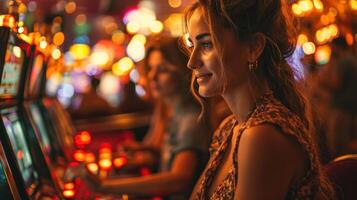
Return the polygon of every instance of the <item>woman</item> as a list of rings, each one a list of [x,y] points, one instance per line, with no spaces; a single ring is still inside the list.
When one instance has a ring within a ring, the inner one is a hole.
[[[160,172],[149,176],[132,178],[121,178],[101,180],[96,176],[83,169],[76,169],[67,173],[66,180],[70,179],[74,176],[79,176],[96,192],[111,194],[132,194],[145,196],[158,195],[163,195],[168,196],[172,199],[187,199],[198,176],[205,163],[206,151],[208,154],[208,139],[207,134],[208,130],[204,121],[198,122],[199,109],[189,91],[190,77],[190,70],[186,69],[187,57],[178,49],[178,39],[161,36],[153,39],[148,48],[146,57],[148,80],[154,96],[160,98],[166,107],[170,107],[172,111],[169,120],[164,122],[166,133],[163,134],[161,154]]]
[[[294,29],[288,19],[285,3],[279,0],[256,1],[252,0],[200,0],[191,7],[186,13],[186,26],[188,34],[187,42],[190,55],[188,66],[193,72],[195,84],[198,84],[198,97],[208,97],[221,95],[226,102],[233,114],[224,120],[214,135],[210,150],[211,157],[191,196],[191,199],[237,199],[241,200],[262,199],[266,200],[289,199],[298,199],[333,198],[331,187],[321,171],[321,167],[315,150],[315,146],[311,139],[312,127],[307,116],[306,101],[295,83],[292,70],[285,60],[294,50],[294,41],[290,32]]]

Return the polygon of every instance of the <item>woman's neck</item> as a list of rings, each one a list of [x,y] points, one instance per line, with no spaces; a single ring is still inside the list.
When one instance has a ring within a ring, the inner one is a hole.
[[[222,95],[223,98],[232,112],[235,116],[239,123],[245,121],[246,121],[255,105],[254,105],[257,99],[258,98],[269,91],[269,87],[264,82],[263,86],[258,89],[258,87],[254,87],[248,84],[247,82],[247,84],[228,90]]]

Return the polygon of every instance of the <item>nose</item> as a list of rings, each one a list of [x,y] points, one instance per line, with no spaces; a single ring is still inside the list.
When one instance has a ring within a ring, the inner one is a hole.
[[[187,67],[192,70],[197,69],[201,67],[202,67],[203,63],[199,56],[199,53],[197,51],[193,50],[190,56],[189,60],[187,64]]]

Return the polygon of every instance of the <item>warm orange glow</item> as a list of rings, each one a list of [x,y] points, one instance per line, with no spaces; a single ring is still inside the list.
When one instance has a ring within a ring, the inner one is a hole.
[[[23,153],[20,149],[17,153],[17,157],[19,161],[20,160],[23,158]]]
[[[65,39],[64,33],[62,32],[57,32],[53,37],[53,42],[55,45],[60,46],[62,45]]]
[[[87,18],[85,14],[81,14],[79,15],[75,18],[75,22],[80,25],[85,24],[87,20]]]
[[[112,40],[115,44],[119,44],[120,45],[124,43],[125,39],[125,34],[121,31],[115,31],[112,36]]]
[[[132,34],[138,32],[140,29],[140,24],[136,23],[138,22],[130,21],[126,26],[126,30],[130,33]]]
[[[103,147],[99,149],[99,154],[111,154],[112,152],[111,148],[109,147]]]
[[[95,162],[95,155],[92,153],[87,153],[85,156],[85,160],[88,164],[89,163]]]
[[[41,49],[45,49],[48,45],[48,43],[44,40],[42,41],[41,41],[39,45]]]
[[[326,64],[330,61],[331,53],[331,47],[328,45],[323,45],[325,46],[321,46],[317,48],[315,55],[315,59],[316,63],[321,64],[319,65]]]
[[[311,0],[300,0],[298,3],[298,4],[300,8],[303,12],[308,12],[312,10],[313,8],[313,2],[312,4]]]
[[[24,27],[19,27],[18,29],[18,33],[24,33],[25,30]]]
[[[82,132],[81,133],[81,138],[82,142],[86,143],[84,144],[89,144],[91,141],[91,136],[89,132],[85,131],[84,131]]]
[[[99,167],[103,170],[108,170],[110,169],[112,165],[112,161],[109,159],[101,159],[99,162]]]
[[[81,162],[85,161],[85,155],[86,155],[85,151],[81,150],[76,150],[74,153],[73,157],[74,159],[75,160],[79,162]]]
[[[322,2],[319,0],[313,0],[313,3],[315,7],[318,11],[323,11],[324,7]]]
[[[160,33],[163,29],[163,23],[160,21],[156,20],[156,21],[151,22],[150,27],[151,32],[156,33]]]
[[[315,53],[315,44],[311,42],[306,42],[308,43],[304,43],[303,46],[303,50],[306,55],[310,55],[314,53]]]
[[[0,15],[0,27],[8,27],[12,29],[13,28],[14,28],[16,24],[15,19],[13,16],[9,15]]]
[[[86,165],[88,166],[87,167],[89,171],[95,174],[97,173],[99,168],[97,164],[95,163],[90,163]]]
[[[65,11],[69,14],[71,14],[75,12],[76,10],[76,3],[72,1],[73,2],[68,2],[65,7]]]
[[[357,0],[350,0],[349,4],[352,10],[357,10]]]
[[[352,46],[354,42],[354,39],[352,34],[351,33],[347,33],[345,37],[346,41],[349,46]]]
[[[75,144],[78,146],[83,146],[87,145],[91,143],[91,137],[90,133],[86,131],[83,131],[81,132],[75,136]]]
[[[301,45],[307,42],[308,42],[308,38],[306,34],[301,34],[298,36],[297,43],[299,45]]]
[[[321,15],[320,20],[323,25],[328,25],[330,22],[330,20],[328,16],[326,15]]]
[[[130,71],[132,70],[134,66],[134,62],[128,57],[125,57],[121,59],[116,63],[112,66],[112,70],[115,75],[119,76],[123,76],[129,74]]]
[[[333,24],[328,27],[331,35],[332,37],[336,37],[338,34],[339,33],[338,28],[336,24]]]
[[[74,188],[74,183],[65,183],[64,185],[64,189],[67,190],[73,190]]]
[[[118,157],[120,158],[115,158],[113,162],[113,163],[116,168],[120,168],[124,166],[125,165],[127,161],[125,157]]]
[[[73,198],[75,195],[75,191],[73,190],[67,190],[63,191],[63,196],[66,198]]]
[[[69,51],[71,52],[75,59],[80,60],[82,60],[88,57],[90,53],[91,49],[88,45],[84,44],[74,44],[70,47]]]
[[[56,49],[53,50],[51,54],[52,58],[56,60],[60,58],[61,56],[61,51],[60,50],[56,48]]]
[[[182,0],[168,0],[168,4],[173,8],[177,8],[181,6],[182,4]]]
[[[292,6],[292,10],[295,15],[299,16],[303,14],[303,11],[301,9],[298,4],[294,3]]]

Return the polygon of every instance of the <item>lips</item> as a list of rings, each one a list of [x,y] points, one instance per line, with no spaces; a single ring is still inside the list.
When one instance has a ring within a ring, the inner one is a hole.
[[[209,80],[209,78],[213,75],[210,73],[195,73],[196,78],[198,83],[201,84],[199,83],[203,83]]]

